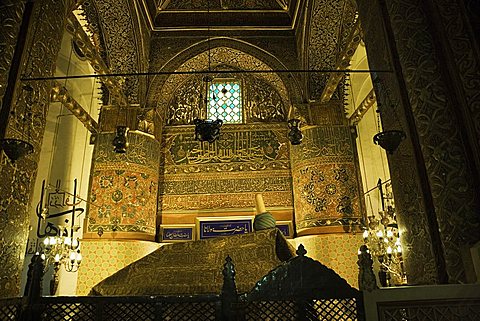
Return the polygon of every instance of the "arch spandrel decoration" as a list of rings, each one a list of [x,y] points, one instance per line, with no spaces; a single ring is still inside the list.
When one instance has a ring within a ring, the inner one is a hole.
[[[219,65],[228,65],[241,70],[265,70],[266,73],[257,75],[272,86],[280,93],[285,106],[289,107],[291,103],[305,101],[299,80],[295,75],[287,73],[273,73],[272,70],[284,70],[288,69],[278,58],[266,51],[242,40],[220,37],[197,43],[181,50],[167,62],[159,64],[154,54],[150,65],[153,71],[171,72],[176,71],[200,71],[208,69],[208,53],[210,53],[210,65],[212,70]],[[147,101],[148,106],[157,109],[157,114],[164,119],[167,106],[174,89],[188,78],[188,75],[156,75],[150,83]]]
[[[290,106],[285,104],[284,100],[281,95],[273,85],[263,78],[252,74],[217,73],[213,72],[212,74],[215,79],[235,79],[240,82],[243,94],[243,114],[246,123],[257,122],[287,122],[286,117]],[[183,83],[178,85],[172,95],[167,107],[165,125],[192,125],[195,118],[207,118],[207,109],[205,106],[204,100],[206,93],[206,83],[202,81],[203,75],[194,75],[186,79]],[[218,67],[217,70],[235,70],[236,68],[232,66],[223,65]]]
[[[290,101],[287,89],[282,80],[276,73],[271,72],[273,69],[258,59],[242,51],[226,47],[218,47],[210,50],[210,52],[204,52],[188,60],[176,69],[177,72],[207,70],[209,63],[209,53],[210,55],[210,65],[212,70],[219,65],[229,65],[241,70],[263,70],[268,71],[264,74],[256,74],[258,78],[263,80],[271,85],[279,94],[282,100],[284,106],[290,106]],[[159,99],[155,99],[157,108],[159,109],[161,115],[165,115],[170,100],[179,84],[185,83],[191,76],[183,74],[175,74],[168,77],[161,89],[159,93],[154,95]]]

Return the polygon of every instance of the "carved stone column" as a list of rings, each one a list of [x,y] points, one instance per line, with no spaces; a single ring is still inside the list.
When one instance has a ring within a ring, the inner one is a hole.
[[[4,99],[9,92],[11,96],[9,105],[2,102],[2,113],[8,114],[8,120],[2,117],[2,122],[7,121],[8,125],[5,129],[5,137],[27,139],[34,147],[34,153],[13,163],[9,161],[3,153],[0,157],[0,231],[0,297],[11,297],[19,295],[20,278],[28,233],[29,207],[36,174],[39,153],[44,131],[51,83],[47,81],[41,81],[29,82],[33,89],[34,103],[26,122],[24,116],[26,103],[22,91],[22,84],[17,80],[21,77],[48,77],[53,75],[55,68],[55,64],[63,33],[65,20],[63,19],[73,7],[74,0],[39,0],[34,3],[24,50],[13,54],[15,44],[20,40],[17,36],[23,12],[23,2],[17,1],[4,1],[0,7],[0,11],[2,27],[2,47],[5,46],[6,50],[1,62],[0,85],[6,90],[1,92]],[[10,76],[15,80],[10,82],[5,87],[4,75],[18,66],[11,63],[13,56],[22,57],[22,62],[15,75]]]
[[[398,219],[406,253],[405,261],[409,283],[418,284],[467,282],[466,270],[469,266],[467,249],[479,239],[479,199],[474,187],[478,182],[478,174],[472,151],[477,148],[464,129],[472,126],[465,122],[465,98],[470,99],[455,87],[455,78],[461,76],[448,67],[452,62],[445,53],[450,50],[441,38],[450,36],[440,29],[433,2],[416,0],[388,0],[358,1],[360,17],[363,25],[371,69],[390,69],[393,73],[382,73],[373,77],[381,107],[384,130],[403,128],[407,133],[407,139],[395,154],[388,157],[396,203]]]

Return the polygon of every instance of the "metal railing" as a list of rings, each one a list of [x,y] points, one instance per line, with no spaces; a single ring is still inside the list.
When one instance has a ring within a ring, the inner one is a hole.
[[[366,313],[367,320],[372,321],[464,321],[472,321],[480,320],[480,284],[455,285],[412,286],[408,286],[382,289],[364,293]]]
[[[303,254],[293,258],[268,274],[257,283],[256,290],[239,296],[236,289],[234,264],[228,256],[223,268],[223,285],[221,293],[217,295],[144,296],[117,296],[41,297],[41,285],[43,274],[43,261],[39,258],[33,258],[29,268],[25,297],[0,300],[0,321],[74,321],[78,320],[87,321],[123,320],[128,321],[148,320],[155,321],[193,321],[216,320],[235,321],[260,320],[306,320],[364,321],[363,300],[360,292],[352,288],[342,279],[331,270],[323,274],[314,268],[326,269],[322,264],[307,257]],[[322,280],[319,284],[327,280],[328,287],[314,287],[312,277]],[[272,295],[268,291],[281,288],[285,290]],[[343,282],[330,282],[332,274]],[[299,273],[306,282],[297,282]],[[283,280],[291,280],[286,283],[279,283]]]

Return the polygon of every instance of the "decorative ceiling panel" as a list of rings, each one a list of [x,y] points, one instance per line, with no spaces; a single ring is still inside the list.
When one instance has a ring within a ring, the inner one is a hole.
[[[155,29],[172,28],[192,28],[205,27],[209,26],[226,28],[231,27],[257,28],[261,27],[278,28],[292,28],[296,15],[298,7],[302,6],[305,0],[177,0],[143,0],[144,5],[148,10]]]
[[[285,10],[288,6],[288,0],[213,0],[183,0],[179,1],[160,1],[160,5],[157,9],[164,10],[253,10]]]

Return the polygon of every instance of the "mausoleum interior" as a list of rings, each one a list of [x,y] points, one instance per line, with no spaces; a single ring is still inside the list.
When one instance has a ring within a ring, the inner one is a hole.
[[[159,294],[193,294],[219,290],[222,284],[207,286],[201,273],[205,261],[221,273],[225,258],[217,253],[228,254],[237,265],[237,288],[245,293],[260,278],[283,261],[277,247],[293,255],[301,244],[309,257],[330,268],[354,288],[364,290],[359,282],[359,248],[368,245],[379,290],[390,288],[475,284],[480,281],[480,88],[479,5],[476,1],[388,0],[7,0],[0,3],[2,58],[0,62],[0,167],[0,298],[21,297],[27,282],[28,267],[34,255],[40,255],[44,261],[43,296],[87,296],[109,290],[126,296],[134,285],[123,286],[123,269],[151,253],[162,267],[155,276],[167,282]],[[240,267],[251,274],[247,281],[241,277]]]

